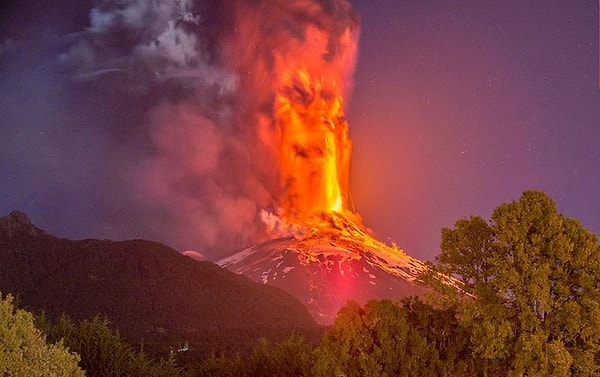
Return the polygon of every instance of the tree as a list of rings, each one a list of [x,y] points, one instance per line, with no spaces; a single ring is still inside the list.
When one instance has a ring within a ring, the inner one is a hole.
[[[457,221],[454,229],[442,229],[441,254],[437,257],[435,266],[438,271],[458,277],[464,284],[464,290],[473,295],[474,299],[464,299],[458,303],[462,323],[470,330],[473,352],[482,362],[481,373],[493,375],[591,376],[600,374],[600,250],[597,237],[582,227],[578,221],[563,216],[557,212],[555,204],[545,193],[527,190],[518,201],[497,207],[488,223],[477,216]]]
[[[56,324],[49,323],[43,318],[38,318],[40,324],[46,331],[51,339],[62,339],[66,345],[78,352],[81,357],[80,365],[84,368],[89,375],[96,376],[180,376],[181,370],[176,366],[174,354],[166,360],[155,361],[142,352],[136,352],[122,337],[118,331],[111,329],[109,321],[98,316],[74,323],[66,316],[61,316]]]
[[[246,362],[246,376],[261,376],[279,377],[292,376],[312,376],[311,370],[312,368],[312,351],[309,344],[307,344],[303,338],[297,335],[293,335],[288,339],[278,343],[273,343],[265,339],[261,339],[258,345],[250,356]]]
[[[314,375],[319,376],[435,376],[443,375],[447,367],[439,356],[439,350],[418,327],[411,325],[409,315],[416,314],[400,305],[387,300],[381,301],[369,301],[362,309],[357,303],[351,302],[339,311],[333,328],[325,334],[316,352],[315,369]]]
[[[486,221],[480,217],[470,217],[472,218],[458,220],[455,224],[455,229],[442,229],[442,240],[441,245],[442,253],[436,258],[440,265],[447,268],[444,272],[460,277],[464,286],[460,287],[470,294],[477,292],[478,295],[488,293],[483,291],[493,277],[492,259],[496,254],[493,231]]]
[[[402,306],[406,312],[408,325],[426,339],[429,351],[435,352],[440,361],[434,375],[439,376],[475,376],[477,368],[471,355],[469,339],[470,335],[469,331],[462,326],[458,320],[455,308],[444,309],[436,307],[415,297],[410,297],[402,300]]]
[[[476,375],[476,366],[472,360],[469,347],[469,333],[458,323],[455,311],[436,308],[416,298],[408,298],[399,303],[394,303],[388,300],[370,301],[363,307],[355,302],[350,302],[339,312],[333,327],[326,332],[318,346],[314,347],[302,338],[295,335],[280,343],[275,343],[262,339],[251,354],[244,358],[212,355],[200,363],[195,371],[197,376],[220,376],[224,377],[241,376],[252,377],[275,376],[347,376],[368,376],[372,377],[395,376],[409,377],[446,376],[459,377]]]
[[[231,357],[223,355],[217,356],[213,353],[199,364],[195,371],[195,376],[228,377],[240,376],[255,377],[313,376],[312,370],[313,366],[313,348],[303,338],[297,335],[293,335],[288,339],[278,343],[274,343],[264,338],[260,339],[251,354],[243,358],[238,355]]]
[[[0,375],[5,376],[84,376],[84,372],[78,367],[79,356],[66,348],[61,341],[54,344],[47,344],[45,335],[34,325],[33,315],[25,310],[17,309],[13,304],[13,296],[7,295],[4,299],[0,292]]]

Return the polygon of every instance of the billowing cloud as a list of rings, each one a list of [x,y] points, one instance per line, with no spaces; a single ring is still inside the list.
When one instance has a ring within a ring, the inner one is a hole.
[[[274,69],[301,50],[312,64],[332,64],[341,59],[347,61],[339,77],[349,89],[356,43],[348,40],[348,29],[355,30],[358,18],[346,0],[253,1],[133,0],[104,0],[87,10],[86,25],[72,21],[67,31],[58,14],[47,27],[59,35],[52,44],[42,43],[42,33],[30,34],[12,31],[0,36],[0,59],[10,54],[10,61],[0,66],[8,85],[0,91],[0,96],[8,106],[4,113],[7,127],[3,143],[11,161],[20,161],[11,170],[3,190],[36,182],[30,194],[12,194],[20,199],[11,204],[39,219],[53,225],[48,230],[70,237],[147,238],[162,241],[177,248],[200,250],[209,257],[230,252],[262,239],[265,226],[260,219],[261,209],[275,210],[281,191],[277,162],[270,144],[276,136],[272,115],[276,77]],[[18,58],[26,55],[27,44],[46,47],[30,63],[28,72],[17,64]],[[33,88],[49,90],[28,97]]]

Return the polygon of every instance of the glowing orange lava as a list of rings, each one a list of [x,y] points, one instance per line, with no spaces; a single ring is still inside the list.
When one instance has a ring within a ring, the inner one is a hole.
[[[311,216],[329,212],[342,212],[347,206],[348,176],[351,148],[347,130],[348,126],[343,113],[341,97],[326,91],[321,81],[311,82],[307,72],[298,72],[294,75],[288,75],[284,77],[286,84],[284,93],[276,98],[276,111],[281,131],[280,156],[281,172],[287,194],[286,201],[283,205],[287,213],[293,217]]]
[[[279,74],[275,90],[276,95],[274,109],[275,121],[278,131],[278,154],[282,184],[285,193],[281,205],[287,220],[296,223],[301,223],[321,215],[334,212],[340,214],[348,213],[348,183],[352,144],[348,134],[348,126],[343,107],[343,89],[339,83],[346,81],[346,73],[351,70],[352,59],[338,59],[339,67],[333,62],[326,64],[322,59],[313,59],[314,54],[321,58],[327,48],[325,38],[321,44],[318,30],[313,32],[314,42],[308,52],[298,48],[294,56],[282,57],[276,62],[276,70]],[[350,33],[348,33],[348,45],[352,46]],[[352,48],[347,55],[352,56],[354,52]],[[307,57],[298,56],[306,53]]]

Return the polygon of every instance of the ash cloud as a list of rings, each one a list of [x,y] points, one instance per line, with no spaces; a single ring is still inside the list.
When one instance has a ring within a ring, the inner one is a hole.
[[[3,213],[20,208],[49,231],[65,237],[130,238],[140,237],[157,240],[183,250],[194,248],[213,258],[265,238],[260,211],[276,209],[280,192],[276,159],[263,131],[272,129],[274,68],[278,56],[288,56],[312,42],[307,29],[318,29],[328,36],[326,53],[315,52],[314,59],[326,64],[352,55],[342,37],[348,28],[357,29],[358,20],[349,3],[343,0],[257,1],[127,0],[98,1],[94,4],[79,2],[75,12],[67,16],[59,9],[70,9],[71,2],[63,0],[54,9],[11,9],[0,35],[0,78],[3,83],[0,98],[6,105],[0,125],[5,136],[0,143],[6,156],[0,164],[8,173],[0,187],[7,194],[0,203]],[[342,74],[351,84],[352,64],[346,64],[348,71]]]

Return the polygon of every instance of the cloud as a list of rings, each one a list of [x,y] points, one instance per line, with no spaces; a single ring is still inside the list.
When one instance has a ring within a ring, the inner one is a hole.
[[[199,261],[203,261],[207,259],[206,258],[202,253],[196,251],[190,250],[185,250],[187,251],[183,251],[182,254],[191,258]]]

